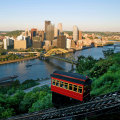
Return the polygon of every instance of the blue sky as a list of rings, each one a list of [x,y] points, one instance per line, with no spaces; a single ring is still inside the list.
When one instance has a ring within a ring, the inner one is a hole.
[[[74,24],[78,26],[80,30],[85,31],[116,31],[120,32],[120,0],[0,0],[0,30],[12,30],[29,28],[30,30],[33,26],[39,29],[44,29],[44,21],[47,20],[51,20],[53,24],[57,26],[58,22],[63,23],[63,29],[66,30],[72,30]]]

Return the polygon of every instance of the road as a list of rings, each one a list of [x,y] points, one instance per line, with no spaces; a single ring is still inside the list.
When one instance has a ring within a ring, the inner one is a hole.
[[[33,87],[29,88],[23,91],[26,93],[27,93],[33,90],[34,88],[39,87],[46,85],[50,86],[51,84],[51,79],[47,79],[49,80],[43,80],[39,82],[40,84]]]

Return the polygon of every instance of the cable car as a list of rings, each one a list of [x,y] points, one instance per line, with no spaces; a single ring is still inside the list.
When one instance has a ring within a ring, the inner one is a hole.
[[[86,99],[90,99],[90,91],[92,80],[91,80],[86,76],[81,75],[77,73],[73,73],[60,71],[56,71],[52,74],[51,75],[51,85],[52,97],[52,101],[55,107],[56,106],[61,106],[61,105],[70,103],[71,100],[80,101],[82,102],[88,100]]]

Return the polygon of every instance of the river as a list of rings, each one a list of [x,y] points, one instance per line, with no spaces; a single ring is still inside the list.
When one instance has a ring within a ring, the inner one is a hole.
[[[53,59],[52,59],[48,62],[37,59],[32,60],[24,61],[19,62],[6,64],[2,65],[0,65],[0,78],[1,78],[14,75],[18,75],[18,78],[17,79],[21,81],[19,82],[23,82],[25,80],[30,79],[34,79],[34,80],[39,78],[41,78],[39,79],[44,78],[44,79],[48,77],[49,78],[51,73],[56,70],[70,71],[71,69],[71,64],[61,61]],[[64,57],[72,56],[71,55],[77,60],[77,57],[81,55],[88,56],[92,56],[96,59],[102,58],[104,57],[102,51],[103,50],[109,48],[113,48],[113,46],[103,46],[105,47],[91,48],[79,51],[77,51],[73,54],[74,53],[71,53],[65,56]],[[29,64],[32,64],[32,66],[28,67],[25,66]],[[120,48],[116,48],[115,51],[117,52]]]

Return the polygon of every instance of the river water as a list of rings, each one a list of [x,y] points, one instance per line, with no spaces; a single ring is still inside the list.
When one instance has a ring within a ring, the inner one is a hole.
[[[72,65],[68,63],[54,59],[50,59],[50,61],[48,62],[37,59],[32,60],[24,61],[13,63],[8,64],[0,65],[0,78],[1,78],[14,75],[18,75],[20,77],[16,78],[19,79],[21,83],[22,82],[25,80],[30,79],[34,79],[34,80],[39,78],[42,79],[40,78],[46,79],[44,78],[49,78],[51,73],[56,70],[69,71],[71,70],[71,67]],[[65,56],[63,57],[73,56],[77,61],[77,57],[81,55],[88,56],[92,56],[96,59],[102,58],[104,57],[102,51],[103,50],[109,48],[113,48],[113,46],[103,46],[105,47],[91,48],[79,51],[76,51],[73,55],[73,53],[68,54]],[[120,50],[120,48],[116,48],[115,51],[116,52]],[[32,66],[28,67],[25,66],[29,64],[32,64]]]

